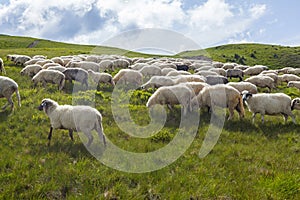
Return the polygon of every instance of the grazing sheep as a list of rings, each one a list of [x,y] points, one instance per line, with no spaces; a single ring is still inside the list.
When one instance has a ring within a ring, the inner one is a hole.
[[[171,71],[165,76],[173,76],[186,75],[190,75],[192,74],[186,71]]]
[[[289,70],[293,70],[295,68],[289,67],[285,67],[281,69],[278,69],[277,72],[280,73],[287,74]]]
[[[195,96],[199,94],[201,90],[205,87],[206,87],[210,86],[206,83],[202,82],[187,82],[183,83],[179,83],[186,86],[190,88],[194,91],[194,94]]]
[[[118,60],[114,60],[113,63],[113,68],[115,69],[119,68],[121,69],[125,69],[129,67],[130,66],[130,62],[128,60],[124,59],[116,59]]]
[[[242,65],[238,65],[233,68],[236,69],[243,70],[243,71],[249,68],[249,66]]]
[[[4,67],[4,63],[1,57],[0,59],[0,72],[6,74],[5,68]]]
[[[47,56],[41,55],[36,55],[31,58],[33,59],[47,59]]]
[[[175,81],[175,79],[170,78],[172,77],[160,76],[154,76],[152,77],[151,77],[149,81],[146,82],[146,83],[141,86],[141,89],[158,88],[162,87],[163,86],[172,86],[176,84]]]
[[[143,68],[138,71],[145,77],[160,76],[161,74],[161,69],[159,67],[155,66],[144,66]]]
[[[208,71],[202,70],[204,71],[200,71],[194,74],[199,75],[206,77],[212,75],[218,76],[218,73],[213,71]]]
[[[261,72],[268,69],[268,67],[260,65],[258,65],[250,67],[245,70],[244,71],[244,75],[246,75],[251,76],[260,74]]]
[[[86,70],[79,68],[66,68],[66,70],[62,72],[65,76],[65,79],[71,82],[72,84],[72,80],[74,80],[80,82],[81,84],[86,86],[87,89],[88,87],[88,72]]]
[[[33,84],[34,82],[34,87],[40,82],[42,83],[45,88],[47,83],[57,84],[59,90],[63,89],[65,82],[65,75],[61,72],[54,70],[40,70],[32,79]]]
[[[143,80],[143,75],[138,71],[133,70],[129,69],[121,69],[113,78],[114,83],[118,83],[120,81],[122,83],[126,84],[131,83],[139,85],[141,85]]]
[[[149,64],[145,63],[136,63],[136,64],[129,66],[129,68],[135,70],[139,70],[146,66],[151,66]]]
[[[92,130],[96,130],[100,139],[101,137],[105,146],[106,142],[103,130],[102,121],[102,116],[99,111],[94,108],[88,106],[84,106],[78,105],[79,106],[64,105],[60,105],[52,99],[43,99],[38,109],[41,111],[43,110],[50,120],[51,125],[50,130],[48,137],[48,145],[50,145],[52,134],[53,129],[65,129],[69,131],[69,136],[73,141],[73,132],[81,131],[85,134],[88,139],[87,146],[90,146],[93,141],[93,137],[91,133]]]
[[[253,84],[249,82],[230,82],[226,84],[230,86],[231,86],[238,90],[241,93],[246,90],[252,93],[253,94],[259,93],[258,92],[256,85]]]
[[[88,69],[95,71],[95,72],[99,72],[100,68],[99,64],[97,63],[85,61],[81,61],[79,62],[75,61],[71,61],[65,66],[68,68],[80,68],[86,70],[90,70]]]
[[[174,86],[165,86],[161,87],[154,92],[148,100],[146,106],[149,108],[157,104],[164,105],[168,105],[169,109],[172,109],[171,105],[176,105],[180,104],[182,106],[183,110],[183,115],[187,115],[188,110],[191,111],[191,100],[194,95],[190,88],[184,85],[176,85]]]
[[[193,98],[192,103],[193,107],[198,104],[200,108],[205,107],[209,107],[214,114],[216,107],[227,108],[229,109],[229,116],[228,120],[232,119],[234,115],[234,109],[235,111],[236,109],[239,114],[240,118],[243,118],[245,113],[244,110],[243,101],[239,91],[232,87],[227,85],[216,85],[214,86],[204,87],[201,91],[197,96]]]
[[[298,68],[294,68],[296,69],[288,69],[287,72],[289,74],[300,75],[300,69]]]
[[[35,75],[40,71],[42,70],[42,67],[40,65],[34,64],[32,65],[28,65],[24,68],[22,69],[20,73],[23,76],[24,75],[28,76],[32,78]]]
[[[266,70],[268,71],[263,71],[259,74],[270,74],[270,73],[278,75],[278,71],[276,70]]]
[[[113,85],[111,86],[115,86],[115,83],[114,83],[112,75],[111,75],[107,73],[103,73],[95,72],[91,70],[88,70],[88,73],[89,75],[96,84],[103,83],[107,83]]]
[[[224,63],[218,62],[213,62],[212,65],[213,68],[222,68],[224,65]]]
[[[210,76],[206,76],[206,83],[208,83],[210,85],[224,84],[228,83],[228,79],[226,77],[218,75],[208,75]]]
[[[99,63],[100,71],[113,71],[115,70],[113,61],[109,60],[103,60]]]
[[[226,76],[226,70],[225,70],[221,68],[213,68],[208,71],[216,72],[218,75],[225,76]]]
[[[296,75],[292,74],[282,74],[284,75],[279,75],[278,77],[278,81],[279,83],[284,82],[289,83],[287,82],[294,81],[300,81],[300,77]]]
[[[37,61],[35,64],[41,65],[42,67],[46,64],[51,63],[55,63],[51,60],[39,60],[41,61]]]
[[[165,68],[161,70],[161,74],[162,76],[166,76],[169,72],[173,71],[177,72],[177,70],[172,68]]]
[[[64,62],[62,58],[58,57],[53,57],[55,58],[51,58],[51,62],[52,60],[53,62],[58,64],[62,66],[64,66]]]
[[[177,70],[177,68],[175,64],[169,63],[162,63],[156,66],[160,67],[161,69],[168,68],[172,68]]]
[[[48,70],[56,70],[62,72],[66,70],[68,68],[66,68],[62,66],[51,66],[53,67],[49,67]]]
[[[294,87],[300,90],[300,81],[289,81],[287,85],[287,87]]]
[[[20,108],[21,106],[21,100],[18,88],[18,84],[12,79],[8,77],[2,76],[0,76],[0,98],[5,98],[9,101],[2,107],[2,110],[5,110],[10,103],[11,107],[11,110],[14,111],[14,104],[12,98],[13,93],[16,93],[18,101],[18,104]]]
[[[238,65],[235,63],[225,63],[222,68],[225,70],[232,69],[234,69],[235,65],[236,66]]]
[[[241,94],[243,94],[243,99],[245,102],[250,112],[252,112],[252,121],[254,124],[255,116],[258,113],[262,114],[261,115],[261,119],[263,124],[264,122],[264,115],[275,115],[282,114],[284,117],[286,123],[289,115],[292,119],[295,124],[295,116],[293,115],[291,107],[292,107],[291,98],[287,95],[283,93],[276,93],[268,94],[266,93],[252,94],[248,91],[245,91]]]
[[[272,78],[274,81],[275,87],[277,85],[278,81],[278,75],[277,75],[274,73],[263,73],[265,74],[260,74],[257,76],[266,76]]]
[[[242,81],[244,76],[244,72],[242,70],[238,69],[230,69],[226,70],[226,77],[231,79],[232,78],[239,78],[239,81]]]
[[[24,55],[18,55],[14,60],[15,65],[19,65],[24,66],[25,62],[29,61],[30,59],[31,61],[31,57]]]
[[[270,91],[275,88],[275,83],[273,79],[267,76],[261,76],[257,75],[259,76],[253,76],[249,78],[246,79],[245,82],[249,82],[257,86],[257,87],[266,88],[266,86],[269,90]]]
[[[47,68],[52,67],[63,66],[57,63],[47,63],[43,65],[42,68],[45,69],[49,69]]]
[[[206,82],[206,78],[202,76],[194,74],[190,75],[183,75],[173,76],[169,76],[173,79],[174,79],[176,84],[187,82]]]
[[[34,60],[34,58],[24,63],[24,66],[32,65],[38,63],[36,62],[40,61],[45,59],[35,58]]]

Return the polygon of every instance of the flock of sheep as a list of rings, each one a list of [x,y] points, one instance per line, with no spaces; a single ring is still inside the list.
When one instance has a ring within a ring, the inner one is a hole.
[[[48,60],[46,56],[38,55],[31,57],[24,55],[8,55],[7,60],[23,67],[21,71],[21,75],[30,77],[34,86],[41,84],[46,87],[47,83],[56,84],[59,90],[63,90],[66,81],[77,81],[88,90],[90,80],[98,84],[109,84],[113,88],[117,84],[126,85],[130,84],[137,86],[136,88],[144,90],[151,88],[156,90],[148,100],[146,106],[151,109],[155,104],[166,105],[171,109],[173,105],[182,105],[183,115],[196,109],[206,107],[213,113],[217,107],[229,109],[229,120],[233,118],[235,109],[241,118],[245,117],[244,104],[252,114],[253,123],[257,113],[261,114],[262,122],[264,122],[264,115],[283,115],[286,122],[289,115],[296,124],[295,117],[291,110],[300,109],[300,98],[291,99],[287,94],[270,92],[278,86],[285,83],[287,87],[295,87],[300,89],[300,69],[289,67],[277,70],[270,70],[264,65],[249,66],[239,65],[235,63],[225,63],[210,61],[173,58],[132,58],[116,55],[80,55],[55,57]],[[93,142],[92,130],[96,130],[105,145],[106,144],[102,126],[102,116],[96,109],[86,106],[61,105],[50,99],[44,99],[38,108],[44,111],[50,119],[51,125],[48,138],[50,143],[53,129],[67,129],[72,140],[74,131],[83,131],[88,139],[87,146]],[[0,76],[0,97],[5,97],[8,101],[3,110],[10,104],[13,111],[14,105],[11,97],[15,92],[18,98],[19,106],[22,106],[17,82],[5,76]],[[0,73],[6,74],[2,58],[0,61]],[[258,93],[258,88],[268,88],[268,93]],[[240,82],[228,82],[233,78]],[[114,71],[119,71],[113,76],[111,75]]]

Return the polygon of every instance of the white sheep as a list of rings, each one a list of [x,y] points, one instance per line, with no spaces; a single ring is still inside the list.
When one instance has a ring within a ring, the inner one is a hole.
[[[169,63],[163,63],[156,65],[162,69],[167,68],[172,68],[177,70],[177,68],[175,64]]]
[[[300,81],[289,81],[287,85],[287,87],[294,87],[300,90]]]
[[[37,62],[45,59],[36,58],[34,58],[24,63],[24,66],[32,65],[37,63]]]
[[[31,58],[33,59],[47,59],[47,56],[41,55],[36,55]]]
[[[175,70],[177,71],[171,71],[165,76],[172,76],[187,75],[191,75],[191,73],[186,71],[179,71]]]
[[[169,72],[174,71],[178,71],[176,69],[170,68],[165,68],[161,70],[161,74],[162,76],[166,76]]]
[[[186,82],[184,83],[179,83],[186,86],[190,88],[194,91],[194,94],[195,96],[198,95],[203,88],[206,87],[211,86],[206,83],[202,82]]]
[[[229,109],[229,116],[228,120],[232,119],[234,115],[234,110],[236,110],[239,114],[240,118],[243,118],[245,114],[244,110],[243,101],[239,91],[232,87],[227,85],[213,85],[215,86],[204,87],[198,95],[193,98],[192,103],[194,109],[195,105],[199,105],[200,108],[204,107],[208,107],[212,112],[212,113],[216,113],[215,112],[216,107],[227,108]]]
[[[49,67],[48,70],[56,70],[62,72],[66,70],[68,68],[66,68],[62,66],[51,66],[53,67]]]
[[[282,74],[284,75],[279,75],[278,77],[278,81],[279,83],[284,82],[289,83],[287,82],[294,81],[300,81],[300,77],[296,75],[292,74]]]
[[[45,69],[49,69],[47,68],[52,67],[63,66],[57,63],[47,63],[43,65],[42,68]]]
[[[139,70],[138,71],[145,77],[160,76],[161,74],[161,69],[159,67],[155,66],[152,66],[148,65],[150,66],[145,66]]]
[[[293,70],[295,68],[289,67],[283,67],[285,68],[278,69],[277,72],[280,73],[287,74],[289,70]]]
[[[103,83],[112,84],[110,85],[115,86],[115,83],[114,83],[112,75],[111,75],[107,73],[103,73],[95,72],[91,70],[88,70],[88,73],[91,78],[96,84]]]
[[[214,68],[222,68],[224,65],[224,63],[220,62],[213,62],[212,65]]]
[[[231,69],[235,69],[233,68],[235,67],[239,64],[233,63],[225,63],[222,68],[225,70]]]
[[[254,124],[255,117],[257,113],[261,113],[261,119],[263,124],[264,122],[264,115],[275,115],[282,114],[284,117],[286,123],[287,120],[289,115],[291,117],[294,123],[295,123],[295,117],[292,112],[291,105],[291,98],[287,95],[283,93],[275,93],[269,94],[265,93],[253,94],[247,91],[245,91],[241,94],[243,94],[243,99],[249,110],[249,111],[253,113],[252,116],[252,121]]]
[[[15,65],[19,65],[24,66],[25,62],[29,61],[30,59],[31,61],[31,57],[24,55],[18,55],[14,60]]]
[[[206,77],[212,75],[216,75],[217,77],[218,73],[217,72],[211,71],[207,71],[203,70],[205,71],[200,71],[194,74],[199,75]]]
[[[69,131],[69,136],[73,141],[73,131],[78,132],[80,131],[84,133],[88,139],[87,146],[91,145],[93,141],[93,137],[91,131],[96,130],[100,139],[101,137],[105,146],[106,142],[105,136],[103,131],[102,120],[102,116],[98,110],[89,106],[85,106],[77,105],[79,106],[65,105],[60,105],[55,101],[51,99],[43,99],[38,109],[41,111],[43,110],[50,120],[51,125],[50,130],[48,137],[48,145],[50,145],[52,134],[53,129],[65,129]]]
[[[245,70],[244,71],[244,75],[246,75],[251,76],[260,74],[261,72],[268,69],[266,66],[259,65],[255,65],[255,66],[250,67]]]
[[[257,87],[266,88],[266,86],[269,90],[270,91],[275,88],[275,83],[273,79],[267,76],[263,76],[257,75],[259,76],[253,76],[246,79],[245,82],[249,82],[257,86]]]
[[[40,70],[32,79],[33,84],[34,82],[34,87],[40,82],[42,83],[45,88],[47,83],[57,84],[59,90],[63,89],[65,82],[65,76],[62,72],[54,70]]]
[[[175,82],[175,84],[183,83],[188,82],[205,82],[208,80],[204,77],[199,75],[193,74],[191,75],[185,75],[171,76],[168,77],[172,78]]]
[[[90,70],[88,69],[95,71],[95,72],[99,72],[100,68],[99,64],[97,63],[85,61],[81,61],[79,62],[75,61],[71,61],[65,66],[68,68],[80,68],[86,70]]]
[[[145,63],[136,63],[128,67],[131,69],[135,70],[139,70],[143,68],[145,66],[151,66],[149,64]]]
[[[0,60],[0,72],[4,74],[6,74],[6,72],[4,67],[4,63],[1,57]]]
[[[211,71],[218,73],[217,74],[222,76],[226,76],[226,70],[225,70],[222,68],[213,68],[208,71]]]
[[[172,105],[176,105],[180,104],[182,106],[183,110],[183,115],[186,115],[188,111],[192,111],[191,106],[191,100],[194,95],[190,88],[186,87],[188,86],[183,85],[179,84],[181,85],[169,86],[165,86],[161,87],[154,92],[148,100],[146,106],[149,108],[157,104],[162,105],[168,105],[169,109],[172,109]]]
[[[9,101],[2,107],[2,111],[3,109],[4,111],[9,104],[11,105],[11,110],[14,111],[14,103],[12,99],[12,95],[15,93],[16,93],[18,101],[18,104],[20,108],[21,106],[21,100],[18,88],[18,84],[12,79],[8,77],[2,76],[0,76],[0,98],[5,98]]]
[[[124,69],[128,68],[130,66],[130,62],[128,60],[124,59],[116,59],[118,60],[114,60],[113,63],[113,68],[115,69],[119,68]]]
[[[209,75],[205,77],[206,79],[206,83],[208,83],[210,85],[224,84],[228,83],[228,79],[226,77],[219,75]]]
[[[243,70],[243,71],[249,68],[249,66],[242,65],[238,65],[233,68],[236,69]]]
[[[28,65],[24,68],[22,69],[20,73],[21,75],[25,75],[31,77],[32,77],[38,73],[38,72],[42,70],[42,67],[40,65],[34,64],[32,65]]]
[[[226,84],[230,86],[231,86],[238,90],[241,93],[246,90],[252,93],[253,94],[259,93],[258,92],[257,86],[249,82],[230,82]]]
[[[143,81],[143,75],[138,71],[133,70],[129,69],[121,69],[113,78],[114,83],[118,83],[120,81],[122,83],[126,84],[131,83],[139,85],[141,85]]]
[[[172,86],[176,84],[176,82],[175,84],[176,79],[172,79],[171,77],[161,76],[154,76],[152,77],[151,77],[149,81],[148,81],[140,87],[142,88],[140,89],[158,88],[164,86]]]
[[[100,71],[113,71],[115,70],[113,61],[109,60],[102,60],[99,64]]]
[[[58,57],[54,57],[50,59],[52,60],[50,61],[54,61],[53,62],[58,64],[62,66],[64,66],[64,62],[62,58]]]
[[[45,60],[41,60],[36,62],[35,64],[41,65],[42,67],[46,64],[51,63],[55,63],[51,60],[47,60],[49,59]]]

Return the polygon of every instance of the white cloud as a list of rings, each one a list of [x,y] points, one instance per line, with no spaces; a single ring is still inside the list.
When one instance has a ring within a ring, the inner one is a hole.
[[[88,44],[98,44],[121,32],[137,28],[160,28],[183,33],[204,47],[212,45],[240,36],[240,33],[246,33],[256,20],[260,19],[265,14],[268,7],[264,4],[256,4],[251,6],[241,3],[239,6],[231,4],[224,0],[208,0],[201,4],[196,6],[190,6],[188,10],[183,9],[184,0],[74,0],[70,1],[64,0],[10,0],[9,4],[0,5],[0,24],[2,33],[17,35],[25,35],[63,41]]]

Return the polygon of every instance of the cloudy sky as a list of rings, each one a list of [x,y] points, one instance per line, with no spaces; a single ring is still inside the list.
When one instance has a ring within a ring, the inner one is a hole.
[[[28,36],[74,43],[101,45],[114,36],[127,31],[139,29],[163,29],[181,34],[189,38],[204,48],[222,44],[248,42],[268,43],[293,46],[300,46],[300,27],[298,22],[300,18],[300,0],[0,0],[0,33],[12,35]]]

